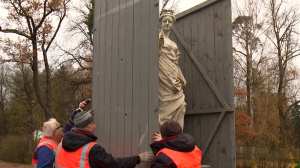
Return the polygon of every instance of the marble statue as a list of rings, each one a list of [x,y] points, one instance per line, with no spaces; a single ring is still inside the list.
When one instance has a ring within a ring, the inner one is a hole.
[[[186,81],[178,64],[180,57],[179,57],[181,53],[179,51],[176,43],[169,39],[170,32],[172,27],[176,21],[176,19],[171,9],[164,9],[161,13],[159,20],[161,27],[159,35],[159,127],[166,121],[171,119],[177,121],[183,128],[184,124],[184,117],[186,110],[185,96],[183,90],[186,85]]]

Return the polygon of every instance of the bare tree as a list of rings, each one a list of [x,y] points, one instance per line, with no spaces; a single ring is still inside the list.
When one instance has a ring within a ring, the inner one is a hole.
[[[6,53],[8,58],[1,60],[4,62],[29,63],[31,67],[33,75],[33,82],[35,94],[37,100],[44,112],[46,121],[47,120],[52,117],[51,85],[50,70],[48,54],[49,49],[57,34],[66,15],[68,0],[30,0],[32,1],[24,0],[2,0],[9,13],[5,21],[5,24],[0,26],[0,32],[7,33],[13,33],[21,37],[17,43],[15,43],[8,39],[1,44],[7,45],[1,49]],[[46,87],[45,92],[46,98],[42,98],[39,83],[39,66],[38,51],[41,51],[43,56],[43,63],[45,70],[45,75]],[[17,50],[11,50],[9,45],[13,45],[14,47],[19,49],[23,48],[23,51]]]
[[[232,24],[234,42],[235,42],[234,49],[233,47],[234,55],[235,67],[240,69],[240,73],[246,76],[246,89],[247,93],[246,98],[247,103],[246,110],[246,114],[250,117],[253,123],[253,116],[252,83],[252,71],[255,54],[259,56],[259,60],[255,60],[259,63],[263,58],[260,54],[262,49],[261,44],[260,36],[262,31],[262,21],[264,20],[259,20],[259,15],[260,11],[259,2],[252,0],[245,0],[235,3],[235,7],[237,15],[235,19]],[[236,77],[239,73],[235,73]],[[241,2],[241,5],[237,4]]]
[[[171,9],[173,9],[175,14],[179,12],[179,7],[178,5],[180,1],[181,3],[181,0],[161,0],[159,1],[160,3],[160,13],[161,15],[161,11],[166,8]]]
[[[287,121],[291,107],[286,107],[288,99],[287,94],[291,83],[295,78],[295,71],[290,71],[290,61],[294,58],[300,55],[300,49],[299,44],[297,38],[299,32],[296,32],[296,27],[299,23],[300,17],[298,6],[294,4],[289,5],[285,0],[270,0],[266,1],[268,13],[271,15],[268,15],[268,22],[265,22],[270,26],[266,34],[270,41],[275,54],[277,58],[277,77],[278,75],[277,84],[277,88],[278,112],[280,120],[280,140],[281,146],[286,145],[288,136],[284,133],[288,130]]]
[[[94,12],[93,14],[94,8],[94,0],[84,0],[69,9],[74,13],[76,13],[76,17],[73,19],[71,15],[67,17],[69,25],[66,31],[65,35],[66,39],[81,39],[76,41],[71,47],[64,46],[68,42],[57,44],[56,47],[63,53],[59,57],[57,67],[66,66],[64,65],[70,66],[74,67],[72,73],[64,77],[69,83],[69,84],[77,86],[90,85],[91,87],[92,79],[92,72],[93,50],[93,30],[94,32],[93,24]],[[57,73],[56,75],[61,75]],[[88,90],[91,92],[91,89]]]

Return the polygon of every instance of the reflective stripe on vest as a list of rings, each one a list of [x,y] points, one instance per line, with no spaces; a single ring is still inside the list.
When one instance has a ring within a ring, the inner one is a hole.
[[[195,149],[193,151],[189,152],[181,152],[173,150],[166,148],[164,148],[157,153],[156,156],[157,156],[161,153],[163,153],[169,157],[176,165],[179,168],[201,168],[202,154],[201,150],[196,146],[195,145]]]
[[[42,137],[42,138],[36,148],[36,149],[38,148],[42,146],[46,146],[50,148],[53,152],[53,158],[54,158],[56,150],[57,150],[57,146],[54,142],[54,141],[48,138]],[[35,150],[33,154],[32,165],[35,168],[37,168],[36,150]]]
[[[55,157],[55,168],[90,168],[88,160],[88,155],[91,148],[98,143],[93,142],[89,142],[91,143],[86,144],[82,147],[77,149],[76,151],[70,152],[65,151],[62,147],[61,148],[62,143],[59,144]]]

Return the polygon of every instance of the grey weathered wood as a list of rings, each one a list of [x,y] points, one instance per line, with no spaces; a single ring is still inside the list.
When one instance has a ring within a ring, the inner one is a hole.
[[[200,80],[202,76],[199,71],[196,65],[195,65],[192,60],[191,67],[192,81],[190,82],[192,86],[192,100],[191,109],[196,111],[200,110],[200,99],[201,95],[200,91],[201,85]],[[198,13],[194,13],[190,16],[191,18],[191,43],[191,49],[193,53],[196,53],[196,59],[199,60],[199,23],[197,18],[199,17]]]
[[[99,80],[98,80],[100,75],[99,72],[100,67],[98,66],[100,62],[100,58],[99,54],[100,50],[99,51],[100,43],[100,31],[98,31],[96,30],[100,28],[100,1],[96,1],[94,5],[95,5],[94,16],[94,24],[93,31],[94,37],[93,42],[95,43],[95,47],[93,51],[93,74],[92,78],[96,80],[92,80],[92,84],[93,88],[91,88],[97,92],[96,94],[93,94],[92,100],[95,102],[99,102],[99,92],[98,88],[99,84]],[[98,117],[96,117],[100,114],[99,105],[98,103],[93,103],[94,111],[96,115],[95,118],[95,123],[98,127],[100,123]]]
[[[140,32],[141,30],[141,1],[135,0],[134,1],[134,17],[133,15],[134,22],[133,43],[133,103],[133,110],[132,131],[132,154],[134,155],[139,154],[139,150],[140,134],[140,121],[139,123],[141,112],[141,101],[140,103],[141,97],[141,64],[140,66],[142,52],[141,51],[141,36]]]
[[[208,141],[209,134],[210,136],[209,123],[209,118],[211,114],[210,115],[204,114],[205,115],[201,115],[200,122],[201,129],[200,134],[200,140],[201,140],[200,144],[200,148],[203,154],[203,150],[205,149],[206,142]],[[208,160],[207,157],[205,159],[205,155],[202,154],[203,158],[202,156],[202,164],[209,164],[207,160]]]
[[[132,106],[133,98],[133,67],[133,15],[133,1],[131,0],[127,0],[126,7],[126,34],[125,38],[126,44],[125,64],[125,133],[124,152],[124,156],[127,157],[132,155],[132,130],[131,130],[133,126],[132,124],[133,114],[133,104]]]
[[[119,33],[118,44],[119,47],[118,52],[118,61],[119,65],[118,70],[118,88],[117,113],[117,153],[116,157],[123,157],[125,152],[125,146],[124,148],[125,140],[125,68],[126,48],[126,38],[125,40],[126,32],[126,9],[120,9],[119,16],[119,20],[118,35]]]
[[[149,97],[149,118],[148,124],[149,122],[149,127],[148,138],[152,137],[154,133],[159,131],[158,126],[158,82],[159,79],[158,76],[158,35],[154,35],[158,33],[157,29],[158,30],[159,29],[158,24],[154,24],[152,23],[157,23],[158,19],[158,6],[154,6],[154,4],[158,1],[154,0],[150,0],[149,9],[150,7],[150,18],[149,23],[150,25],[149,30],[150,28],[149,46],[153,46],[149,51],[149,64],[148,68],[149,74],[149,91],[148,89]],[[150,147],[147,148],[150,150]]]
[[[221,1],[219,0],[208,0],[204,2],[199,4],[200,5],[197,5],[191,8],[176,15],[177,20],[178,19],[181,18],[185,16],[201,9],[208,6],[213,4],[214,3],[218,1]]]
[[[207,98],[209,102],[208,101],[209,108],[216,108],[217,102],[215,99],[215,96],[217,96],[222,103],[223,107],[228,107],[226,102],[222,97],[218,90],[215,86],[215,61],[216,61],[214,55],[215,50],[214,41],[215,36],[214,31],[213,12],[213,6],[208,6],[206,9],[206,24],[205,22],[206,27],[207,45],[207,55],[206,53],[207,60],[206,58],[207,69],[203,72],[207,72],[207,76],[209,80],[210,78],[209,87],[213,89],[213,93],[216,93],[214,94],[208,92]]]
[[[222,10],[222,6],[221,3],[216,3],[213,7],[213,14],[214,34],[214,42],[215,50],[214,54],[215,62],[215,86],[217,87],[220,94],[224,99],[225,94],[224,83],[224,73],[223,75],[224,69],[224,65],[223,38]]]
[[[185,74],[184,76],[187,82],[187,85],[184,90],[185,94],[185,101],[188,102],[192,102],[193,92],[192,77],[191,58],[187,55],[185,55],[184,64],[184,70]],[[191,32],[191,21],[190,17],[188,17],[183,20],[183,24],[184,30],[182,39],[186,41],[191,42],[192,35]],[[187,107],[186,105],[186,111],[190,111],[192,109],[192,105],[190,103]],[[192,43],[188,43],[187,46],[190,47],[189,45]],[[179,39],[180,41],[180,38]]]
[[[225,139],[226,147],[226,167],[236,167],[236,155],[235,134],[235,118],[234,113],[233,111],[230,115],[226,115],[226,135]]]
[[[112,74],[112,46],[113,48],[112,41],[112,34],[113,36],[112,27],[113,21],[112,14],[108,14],[107,16],[106,14],[106,36],[105,41],[106,45],[105,60],[105,68],[104,87],[105,87],[104,94],[105,98],[104,99],[104,105],[105,109],[104,118],[105,118],[104,123],[104,132],[103,136],[110,140],[108,141],[104,141],[104,148],[110,151],[111,133],[110,134],[111,126],[111,94]],[[108,1],[106,2],[107,10],[109,10],[113,9],[113,6],[112,2],[114,1]]]
[[[201,64],[204,70],[207,68],[206,62],[207,44],[207,39],[205,25],[206,18],[206,14],[205,10],[202,10],[197,13],[198,18],[197,21],[199,24],[198,36],[199,44],[198,49],[199,47],[199,52],[197,56],[196,54],[196,57],[199,61],[200,62],[204,64]],[[201,82],[206,80],[205,79],[201,74],[200,76],[200,95],[206,95],[208,94],[208,90],[210,90],[210,88],[205,83]],[[208,108],[208,104],[206,96],[200,96],[200,102],[198,102],[200,105],[200,109],[204,109]]]
[[[198,111],[194,110],[190,111],[188,115],[203,114],[207,114],[220,113],[222,111],[230,112],[234,111],[234,107],[229,107],[227,108],[211,108],[209,109],[205,108],[207,109],[196,110]]]
[[[201,116],[199,115],[188,115],[186,116],[191,116],[193,122],[192,127],[193,127],[192,132],[193,137],[195,141],[195,143],[201,151],[201,133],[200,135],[201,127]]]
[[[141,4],[141,17],[140,15],[141,22],[141,26],[140,30],[137,31],[140,32],[141,43],[140,46],[140,67],[141,83],[140,81],[141,89],[140,102],[141,104],[140,113],[145,113],[140,115],[139,124],[140,130],[140,137],[139,144],[140,148],[139,151],[140,153],[148,150],[149,142],[148,126],[149,128],[148,119],[148,115],[144,115],[149,113],[148,101],[149,101],[148,93],[149,81],[148,74],[149,70],[148,65],[149,67],[149,36],[150,38],[149,31],[149,20],[150,18],[149,13],[150,15],[149,8],[149,1],[142,1]],[[140,164],[140,167],[147,167],[148,165],[149,164],[144,162]]]
[[[179,65],[183,74],[186,74],[185,69],[185,64],[187,55],[188,57],[186,50],[185,52],[184,46],[180,43],[177,42],[178,48],[181,53],[179,63]],[[180,32],[184,32],[184,20],[180,20],[176,22],[175,25],[177,27],[178,27]],[[178,39],[178,38],[175,33],[172,32],[170,33],[172,37],[174,34],[174,37]]]
[[[229,106],[234,106],[233,83],[233,69],[232,48],[232,39],[231,18],[231,1],[229,0],[222,0],[224,1],[220,2],[222,4],[223,22],[223,48],[225,56],[224,63],[224,74],[228,74],[224,76],[225,88],[225,97],[228,101]],[[236,151],[235,153],[236,148],[235,143],[235,125],[234,112],[231,112],[226,114],[225,123],[226,121],[226,135],[225,139],[226,147],[226,166],[227,168],[236,167],[235,156]]]
[[[207,151],[207,150],[212,142],[213,137],[215,136],[216,132],[220,125],[224,117],[225,113],[225,111],[222,111],[218,118],[218,119],[214,126],[211,130],[212,130],[209,136],[208,141],[207,141],[205,146],[203,150],[203,155],[205,155]],[[211,123],[213,123],[212,121]]]
[[[114,156],[118,155],[117,154],[117,133],[118,135],[117,128],[117,124],[119,124],[115,122],[118,118],[118,113],[117,109],[118,101],[118,73],[119,63],[118,65],[119,47],[119,39],[118,41],[119,35],[119,12],[116,11],[119,11],[119,0],[112,0],[112,6],[113,8],[111,16],[112,14],[112,44],[111,51],[112,49],[111,59],[112,63],[111,64],[111,86],[110,91],[111,95],[111,99],[110,112],[111,110],[110,117],[111,123],[110,130],[110,153]]]
[[[105,97],[104,93],[105,89],[105,67],[106,39],[106,17],[102,18],[101,15],[106,13],[106,2],[104,1],[100,1],[100,26],[96,31],[100,32],[99,41],[100,44],[99,49],[99,53],[100,61],[98,65],[95,65],[99,67],[99,77],[95,79],[94,77],[92,81],[96,80],[98,81],[98,85],[93,85],[93,91],[97,91],[98,90],[99,101],[97,102],[93,99],[93,110],[98,110],[100,111],[96,114],[95,112],[96,117],[99,121],[97,123],[97,131],[100,135],[104,135],[104,123],[105,119],[104,115],[106,110],[105,109]],[[99,138],[98,140],[100,144],[104,146],[106,144],[105,140],[103,140]],[[99,107],[98,109],[94,107],[98,103]],[[95,43],[94,41],[94,45],[97,45],[96,41]],[[97,38],[95,35],[93,39]],[[95,88],[99,88],[97,89],[95,90]],[[94,49],[96,49],[95,46]]]
[[[200,63],[197,60],[195,56],[188,45],[184,40],[178,31],[174,26],[172,29],[173,31],[176,35],[180,41],[183,45],[185,49],[189,54],[193,60],[194,62],[197,66],[199,70],[202,74],[206,80],[209,84],[209,85],[212,89],[217,97],[224,107],[228,107],[227,103],[218,91],[214,84],[208,75],[202,67]],[[212,50],[211,48],[211,52],[208,55],[210,54],[212,56],[214,55]],[[209,56],[208,60],[212,60],[214,58],[210,57]],[[209,64],[207,65],[211,65],[213,64]],[[209,47],[214,47],[212,46],[211,46]],[[209,61],[207,62],[212,62],[210,61]]]
[[[213,8],[214,30],[215,37],[214,41],[215,49],[215,69],[216,75],[215,84],[219,91],[223,98],[224,96],[225,98],[225,94],[224,73],[224,54],[223,49],[224,51],[223,44],[223,25],[222,16],[223,18],[222,9],[222,4],[220,3],[214,3]],[[221,167],[226,168],[226,163],[224,166],[226,155],[225,149],[226,143],[225,145],[224,137],[226,137],[226,127],[225,122],[221,122],[225,119],[222,119],[220,123],[216,132],[216,136],[219,136],[216,140],[216,148],[217,152],[216,156],[218,160],[217,165],[217,167]],[[225,113],[224,116],[226,115],[225,111],[224,110],[221,114]]]

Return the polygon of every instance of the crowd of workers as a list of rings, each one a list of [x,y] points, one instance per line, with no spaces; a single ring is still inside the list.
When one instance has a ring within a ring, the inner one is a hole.
[[[194,140],[190,134],[184,134],[181,125],[176,121],[170,120],[163,123],[160,128],[160,132],[154,133],[153,142],[150,146],[153,151],[146,151],[136,156],[121,158],[115,158],[96,142],[97,138],[94,134],[96,127],[92,111],[75,110],[68,121],[66,128],[66,133],[64,134],[62,126],[53,118],[43,123],[43,135],[34,152],[32,161],[33,167],[38,168],[104,168],[133,168],[142,162],[150,162],[150,168],[201,168],[202,154],[198,147],[195,144]],[[84,107],[87,103],[84,101],[79,104],[80,108]]]

